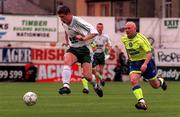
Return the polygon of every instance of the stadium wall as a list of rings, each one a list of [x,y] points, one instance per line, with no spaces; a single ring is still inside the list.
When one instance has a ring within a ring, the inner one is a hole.
[[[61,45],[64,41],[64,31],[61,25],[61,21],[55,16],[48,17],[44,16],[14,16],[2,15],[0,18],[0,22],[1,26],[0,31],[0,47],[2,48],[0,51],[1,56],[0,60],[1,72],[5,74],[1,76],[3,77],[7,75],[4,71],[4,66],[16,66],[16,68],[32,62],[37,66],[38,70],[38,75],[37,79],[41,80],[42,79],[51,79],[59,77],[60,71],[61,71],[59,66],[63,65],[63,59],[59,60],[57,57],[58,54],[62,52],[61,57],[63,57],[64,51],[62,45]],[[139,18],[141,19],[126,18],[118,19],[114,17],[81,17],[95,26],[100,22],[104,24],[104,32],[110,35],[112,42],[113,46],[118,45],[125,51],[125,50],[121,42],[121,38],[125,33],[123,29],[125,22],[133,20],[138,24],[138,30],[148,37],[152,43],[155,48],[155,56],[159,71],[158,72],[161,76],[163,73],[165,77],[171,80],[180,80],[179,71],[180,66],[179,61],[180,56],[179,50],[180,44],[179,37],[180,39],[179,30],[179,18],[167,18],[163,19],[155,18]],[[115,62],[110,61],[106,64],[104,75],[112,80],[113,80],[114,74],[113,70],[116,64]],[[45,33],[49,35],[48,37],[43,37],[39,36],[35,37],[27,36],[22,35],[18,36],[19,32],[24,34],[24,32],[30,33],[34,32],[36,36],[40,33]],[[31,55],[27,54],[27,52],[31,51]],[[39,57],[33,58],[35,54]],[[81,74],[80,71],[74,73]],[[27,60],[22,63],[23,59]],[[54,47],[51,43],[55,43]],[[55,81],[59,81],[59,79],[55,79]],[[15,67],[8,67],[13,69]],[[30,49],[24,49],[28,47]],[[21,74],[19,71],[17,74]],[[40,55],[44,53],[44,55]],[[50,57],[50,59],[47,58]]]

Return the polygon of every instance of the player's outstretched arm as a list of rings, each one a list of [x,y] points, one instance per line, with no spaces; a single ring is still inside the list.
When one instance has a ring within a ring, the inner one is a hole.
[[[93,34],[89,34],[85,36],[80,35],[76,35],[76,38],[79,40],[84,41],[89,40],[93,38],[98,34],[95,33],[91,33]]]

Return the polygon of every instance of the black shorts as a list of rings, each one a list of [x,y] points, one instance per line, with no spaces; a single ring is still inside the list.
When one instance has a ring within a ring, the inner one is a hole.
[[[100,53],[95,53],[93,57],[93,67],[95,67],[97,65],[104,65],[105,63],[105,56],[104,52]]]
[[[77,57],[78,61],[76,61],[82,64],[86,62],[89,63],[91,63],[91,59],[90,52],[89,48],[87,46],[83,46],[81,47],[76,47],[78,48],[72,47],[71,47],[66,51],[72,53],[73,54]]]

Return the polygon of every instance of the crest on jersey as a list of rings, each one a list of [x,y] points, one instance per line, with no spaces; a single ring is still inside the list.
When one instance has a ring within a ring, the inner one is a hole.
[[[129,47],[132,47],[133,46],[132,42],[127,43],[129,44]]]

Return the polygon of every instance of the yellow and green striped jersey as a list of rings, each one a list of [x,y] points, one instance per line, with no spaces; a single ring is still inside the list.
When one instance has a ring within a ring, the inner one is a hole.
[[[143,34],[139,33],[137,33],[135,37],[131,38],[128,38],[127,34],[122,37],[122,41],[124,44],[128,55],[130,60],[133,61],[143,60],[146,59],[146,55],[147,53],[152,51],[152,47],[148,40]]]

